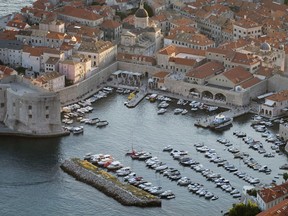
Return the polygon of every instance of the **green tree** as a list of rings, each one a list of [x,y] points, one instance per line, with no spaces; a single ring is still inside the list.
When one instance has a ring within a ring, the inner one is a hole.
[[[20,66],[21,67],[18,67],[15,69],[18,73],[20,75],[25,75],[25,71],[26,69],[25,68]]]
[[[284,0],[284,4],[287,5],[288,5],[288,0]]]
[[[286,182],[288,179],[288,173],[284,173],[283,176],[283,178]]]
[[[228,215],[231,216],[254,216],[261,212],[257,205],[250,202],[249,201],[247,205],[246,205],[242,203],[234,204],[232,210],[231,208]]]

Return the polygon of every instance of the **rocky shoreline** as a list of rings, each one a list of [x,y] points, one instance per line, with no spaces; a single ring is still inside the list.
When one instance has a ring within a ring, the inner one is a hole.
[[[129,206],[146,207],[161,207],[161,201],[159,198],[152,195],[140,189],[130,185],[127,185],[119,181],[117,178],[102,170],[98,172],[95,170],[99,169],[92,164],[87,166],[84,165],[90,162],[85,161],[75,158],[76,159],[65,160],[61,165],[62,170],[74,177],[78,180],[87,184],[94,187],[105,194],[111,197],[123,205]]]

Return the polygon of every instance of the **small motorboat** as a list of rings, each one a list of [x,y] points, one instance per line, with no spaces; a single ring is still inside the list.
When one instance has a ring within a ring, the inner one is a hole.
[[[73,127],[72,132],[74,135],[81,134],[85,133],[84,132],[84,127],[82,126],[78,126],[80,127]]]
[[[186,109],[182,109],[184,110],[180,113],[183,115],[187,114],[188,112],[188,110]]]
[[[109,124],[107,120],[101,120],[103,121],[99,121],[96,123],[96,127],[104,127],[108,125]]]
[[[168,111],[167,110],[166,108],[162,108],[158,110],[157,113],[159,115],[163,114]]]
[[[177,108],[175,109],[174,110],[174,114],[177,114],[175,115],[182,113],[183,111],[183,109],[181,108]]]
[[[190,178],[186,177],[181,177],[183,178],[180,178],[177,182],[178,185],[183,186],[188,186],[191,182]]]
[[[162,198],[167,199],[171,199],[175,198],[175,195],[171,190],[167,190],[165,191],[159,195],[161,199]]]
[[[171,145],[169,145],[165,147],[164,146],[163,151],[171,152],[173,149]]]
[[[112,161],[106,168],[111,171],[116,170],[117,170],[123,167],[123,165],[118,161]]]
[[[211,199],[212,201],[213,199],[213,201],[218,199],[219,197],[214,195]]]
[[[117,176],[125,176],[130,174],[131,172],[131,168],[129,167],[123,167],[121,168],[116,171]]]

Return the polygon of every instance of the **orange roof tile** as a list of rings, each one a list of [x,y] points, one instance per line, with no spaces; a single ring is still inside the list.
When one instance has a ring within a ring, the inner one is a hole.
[[[212,62],[208,62],[196,68],[195,68],[190,71],[186,73],[186,76],[190,77],[194,77],[199,79],[203,79],[211,76],[214,75],[218,74],[224,71],[225,68],[222,63],[215,61],[210,61]]]
[[[64,7],[58,10],[57,12],[60,14],[62,14],[68,16],[75,17],[88,20],[98,20],[102,18],[103,17],[99,15],[85,9],[77,8],[70,6],[64,6]]]
[[[288,199],[286,199],[284,200],[278,204],[262,212],[261,212],[255,216],[287,216],[288,214]]]
[[[241,87],[245,89],[249,88],[262,81],[258,78],[256,77],[254,77],[250,79],[246,81],[245,80],[242,84],[241,82]]]
[[[153,76],[154,77],[161,78],[159,79],[164,79],[169,73],[170,72],[161,71],[160,72],[156,72]]]
[[[273,198],[270,198],[274,196],[278,197],[283,196],[282,192],[288,195],[288,183],[287,181],[285,185],[285,183],[281,185],[277,188],[277,186],[273,188],[273,194],[269,197],[267,199],[267,197],[270,193],[269,194],[265,196],[265,192],[268,192],[266,191],[261,192],[261,196],[264,201],[267,200],[267,202],[271,202],[269,200]],[[267,97],[266,99],[271,100],[277,102],[287,101],[288,99],[288,90],[282,90],[284,91],[279,92]],[[278,192],[281,190],[281,193]],[[265,200],[263,199],[264,197],[265,199]]]
[[[239,66],[238,66],[234,68],[233,68],[222,73],[222,75],[226,77],[229,80],[235,84],[238,84],[249,79],[253,78],[253,76],[250,72],[246,71],[243,67]]]

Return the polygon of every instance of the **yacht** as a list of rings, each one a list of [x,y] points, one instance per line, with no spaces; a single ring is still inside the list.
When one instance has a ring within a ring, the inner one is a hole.
[[[96,124],[96,127],[104,127],[108,125],[109,124],[108,121],[104,120],[100,121],[99,120]]]
[[[163,114],[168,111],[167,110],[166,108],[162,108],[158,110],[157,113],[159,115]]]
[[[171,199],[175,198],[175,194],[170,190],[166,190],[168,191],[165,191],[159,195],[161,197],[159,198]]]
[[[183,109],[181,108],[177,108],[174,110],[174,114],[179,114],[183,112]]]
[[[129,167],[123,167],[121,168],[116,171],[117,176],[125,176],[130,174],[131,172],[131,168]]]
[[[106,167],[107,169],[112,171],[113,170],[117,170],[123,167],[123,165],[118,161],[113,161]]]
[[[186,109],[182,109],[184,110],[180,113],[183,115],[187,114],[188,112],[188,110]]]
[[[220,114],[216,115],[214,119],[209,125],[210,128],[213,129],[220,130],[226,128],[226,127],[231,125],[233,120],[232,118],[224,116],[223,114]]]
[[[82,126],[78,126],[80,127],[73,127],[72,132],[72,133],[76,135],[79,134],[83,134],[84,132],[84,127]]]

